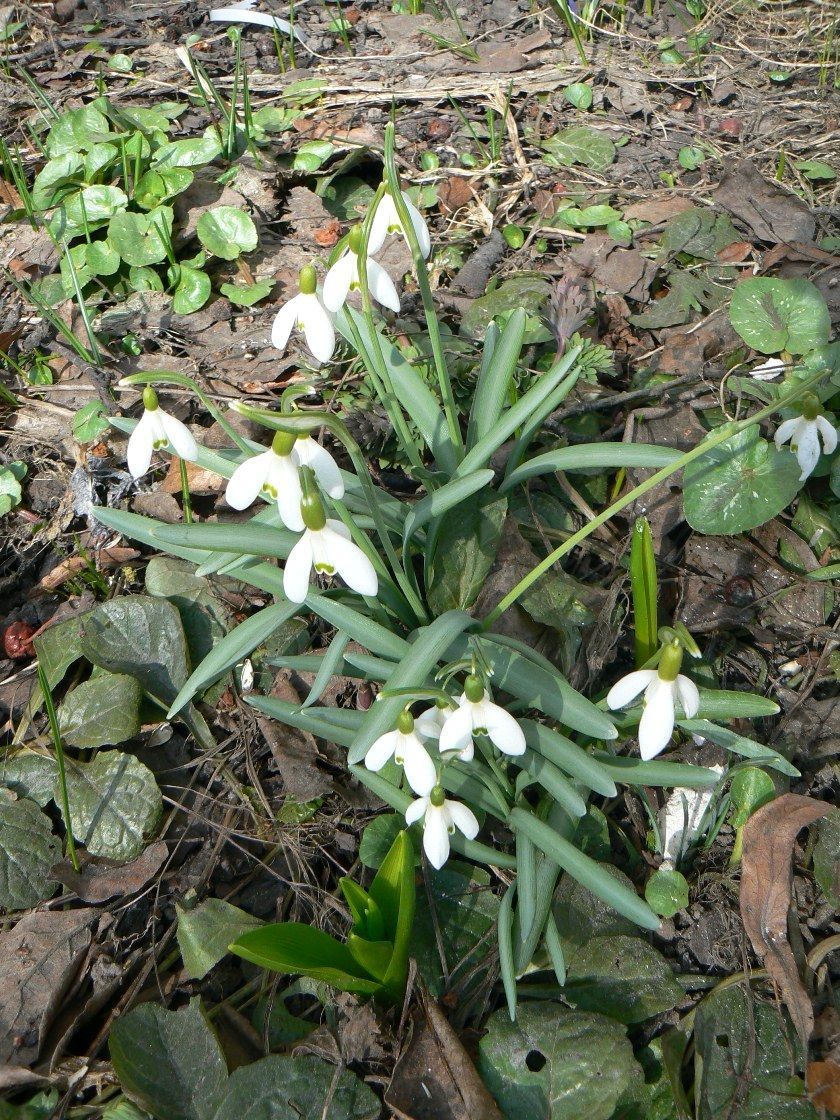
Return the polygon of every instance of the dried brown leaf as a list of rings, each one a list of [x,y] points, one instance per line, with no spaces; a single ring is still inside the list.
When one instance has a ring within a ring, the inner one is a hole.
[[[810,1062],[807,1068],[807,1085],[813,1104],[817,1107],[825,1109],[834,1115],[840,1115],[840,1066],[833,1060]]]
[[[115,897],[123,897],[137,893],[160,869],[168,855],[168,846],[163,840],[151,845],[139,856],[128,864],[120,865],[111,860],[91,858],[82,868],[80,872],[75,872],[68,861],[52,868],[51,877],[62,883],[87,903],[98,904]]]

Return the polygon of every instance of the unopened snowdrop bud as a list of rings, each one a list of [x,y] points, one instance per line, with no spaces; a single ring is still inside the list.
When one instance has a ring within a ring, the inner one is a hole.
[[[129,438],[127,450],[127,463],[129,471],[134,478],[138,478],[148,471],[153,453],[169,445],[176,455],[187,461],[196,461],[198,450],[195,440],[186,425],[160,408],[155,390],[150,386],[146,386],[143,392],[144,412]]]
[[[459,707],[446,717],[440,734],[439,747],[441,753],[455,752],[464,762],[472,759],[474,751],[473,736],[486,735],[501,752],[512,756],[524,754],[526,746],[524,733],[516,721],[509,713],[488,698],[483,681],[476,674],[470,674],[465,681],[464,692],[457,702]]]
[[[314,474],[310,468],[301,468],[303,497],[299,506],[304,527],[303,535],[291,550],[285,566],[283,580],[285,594],[291,602],[304,603],[308,590],[312,569],[331,578],[338,574],[351,589],[365,596],[375,596],[378,589],[378,577],[372,564],[364,553],[350,538],[350,532],[341,521],[327,518],[322,502],[314,482]]]
[[[397,720],[396,729],[381,736],[370,747],[365,757],[365,766],[372,771],[379,771],[392,756],[398,764],[403,766],[408,783],[415,793],[422,793],[435,783],[436,777],[435,765],[419,738],[415,729],[415,722],[409,709],[404,709]]]
[[[275,435],[270,449],[246,460],[236,468],[226,488],[226,500],[232,508],[240,510],[249,507],[262,491],[276,502],[281,519],[288,529],[298,532],[304,528],[301,512],[302,491],[296,459],[293,454],[297,440],[294,434],[278,431]]]
[[[673,639],[663,647],[658,668],[631,672],[616,683],[608,693],[607,702],[610,709],[616,710],[629,704],[644,691],[644,708],[638,731],[640,754],[646,760],[653,758],[666,748],[672,737],[675,720],[675,703],[679,700],[686,718],[694,718],[699,708],[699,692],[694,682],[680,673],[684,649],[678,639]]]
[[[795,453],[801,470],[800,481],[805,481],[815,469],[820,456],[820,437],[822,441],[822,450],[829,455],[836,449],[838,441],[838,432],[825,415],[821,414],[819,397],[810,392],[804,394],[802,401],[803,412],[801,416],[783,421],[775,435],[775,444],[778,450],[789,440]]]
[[[450,836],[458,828],[467,839],[475,839],[479,830],[479,824],[474,814],[466,805],[447,798],[444,789],[433,781],[427,785],[416,800],[406,810],[406,822],[410,825],[423,819],[423,845],[426,855],[433,867],[441,869],[450,855]]]
[[[284,351],[293,328],[302,332],[309,349],[318,362],[325,363],[331,359],[335,348],[335,333],[331,317],[317,295],[317,275],[313,265],[307,265],[301,271],[299,277],[299,293],[285,303],[276,316],[272,327],[271,338],[272,344],[280,351]]]
[[[357,225],[350,230],[346,250],[330,269],[324,281],[323,292],[325,306],[333,313],[337,312],[345,303],[350,292],[359,289],[358,253],[361,247],[362,232],[361,226]],[[400,299],[393,282],[385,269],[368,255],[366,262],[367,282],[371,297],[379,303],[397,313],[400,309]]]

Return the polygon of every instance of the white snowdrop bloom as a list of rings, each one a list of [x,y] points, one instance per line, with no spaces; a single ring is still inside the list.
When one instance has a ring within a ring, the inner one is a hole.
[[[775,435],[775,444],[778,450],[789,440],[795,453],[801,470],[800,481],[805,481],[814,470],[820,457],[820,437],[822,441],[822,448],[826,454],[832,454],[837,447],[838,439],[837,430],[824,415],[820,414],[820,402],[814,394],[808,392],[803,399],[803,414],[796,418],[786,420],[779,427]]]
[[[325,278],[323,289],[324,303],[328,310],[335,313],[343,306],[350,292],[359,289],[358,252],[361,242],[361,226],[355,226],[350,232],[347,247],[342,255],[330,269]],[[400,312],[400,303],[399,296],[393,282],[385,269],[368,255],[366,262],[367,280],[371,297],[379,303],[395,312]]]
[[[149,469],[153,452],[169,445],[174,453],[185,461],[195,461],[199,453],[196,442],[186,425],[159,407],[157,395],[152,386],[147,386],[143,393],[144,412],[129,438],[127,450],[127,466],[134,479],[144,475]]]
[[[271,333],[272,345],[283,352],[293,329],[301,330],[309,350],[319,363],[329,362],[334,352],[336,339],[332,319],[316,293],[317,279],[314,267],[308,264],[300,272],[299,293],[284,304],[275,317]]]
[[[459,758],[467,762],[474,756],[473,736],[481,734],[487,735],[500,752],[510,755],[521,755],[526,749],[525,735],[514,717],[487,697],[483,682],[478,676],[472,674],[465,680],[465,692],[457,699],[458,707],[454,712],[447,714],[439,737],[439,748],[442,754],[457,752]]]
[[[392,194],[386,192],[378,202],[370,228],[368,252],[375,253],[380,249],[388,235],[396,232],[407,240]],[[421,213],[414,205],[406,192],[400,192],[408,212],[423,258],[427,260],[431,252],[431,242],[428,227]]]
[[[299,465],[311,467],[321,488],[332,498],[337,500],[343,498],[345,492],[345,488],[339,467],[330,452],[309,435],[298,436],[294,447],[294,457]]]
[[[341,521],[326,518],[320,499],[316,494],[305,494],[300,507],[305,528],[301,537],[293,547],[286,562],[283,577],[284,592],[291,602],[303,603],[307,595],[312,569],[329,577],[339,575],[351,589],[364,596],[375,596],[378,589],[377,573],[367,556],[350,538],[350,532]]]
[[[686,718],[694,718],[699,708],[699,690],[692,680],[679,673],[683,654],[682,645],[677,639],[664,647],[658,668],[634,671],[621,678],[607,694],[607,706],[614,711],[629,704],[644,691],[644,708],[638,731],[640,754],[643,759],[649,760],[665,749],[672,737],[675,720],[675,703],[679,700]]]
[[[226,487],[226,500],[233,509],[242,510],[251,505],[260,493],[264,492],[276,502],[281,519],[288,528],[298,533],[305,528],[301,512],[302,491],[297,462],[295,457],[296,437],[292,434],[277,431],[270,449],[246,460],[236,468]]]
[[[437,703],[420,714],[415,721],[416,730],[421,737],[435,741],[439,740],[441,731],[448,715],[452,713],[451,707],[441,708]]]
[[[407,824],[411,825],[422,819],[424,823],[423,830],[423,845],[426,855],[433,867],[440,869],[445,864],[450,852],[450,836],[458,828],[467,839],[475,839],[479,830],[479,824],[473,812],[464,804],[446,798],[443,788],[438,785],[431,785],[407,808],[405,816]]]
[[[786,363],[782,360],[776,357],[772,357],[749,372],[754,379],[765,381],[775,379],[785,369]]]
[[[415,793],[424,793],[434,786],[436,779],[436,769],[434,763],[418,736],[412,714],[406,709],[401,712],[395,729],[382,735],[374,742],[365,755],[365,766],[371,771],[379,771],[392,756],[398,764],[403,766],[408,783]]]

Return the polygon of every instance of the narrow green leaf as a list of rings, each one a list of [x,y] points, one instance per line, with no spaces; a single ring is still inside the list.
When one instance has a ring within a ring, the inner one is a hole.
[[[354,960],[364,972],[375,978],[382,985],[389,968],[394,948],[391,941],[374,941],[368,940],[354,933],[349,933],[347,941],[347,947]]]
[[[365,713],[347,709],[316,707],[305,709],[277,698],[258,695],[249,695],[246,699],[250,705],[283,723],[307,731],[343,747],[350,748],[357,737],[361,720]]]
[[[511,1021],[515,1021],[517,1004],[516,979],[513,950],[513,915],[512,904],[517,885],[515,880],[506,890],[501,901],[497,922],[500,971],[508,1009]]]
[[[251,523],[207,523],[187,525],[159,525],[153,532],[158,542],[183,548],[226,552],[232,556],[245,554],[286,559],[300,535],[283,529]]]
[[[528,749],[516,759],[523,773],[528,775],[532,781],[537,783],[557,801],[570,816],[578,819],[586,814],[586,803],[556,766],[541,754]],[[524,787],[520,776],[517,782],[517,791]]]
[[[549,912],[545,926],[543,943],[552,965],[557,981],[561,988],[565,986],[566,980],[566,970],[564,952],[554,916],[551,912]]]
[[[757,718],[773,716],[780,712],[779,705],[770,699],[751,693],[700,688],[700,706],[696,718],[715,720],[742,718]]]
[[[494,477],[494,471],[488,469],[477,471],[463,478],[455,478],[428,494],[413,505],[406,519],[403,531],[403,548],[405,549],[415,532],[434,518],[439,517],[477,492],[491,485]]]
[[[713,770],[688,764],[665,761],[655,759],[647,761],[637,758],[618,756],[611,756],[603,752],[596,752],[595,757],[616,782],[624,785],[662,787],[683,787],[699,789],[712,787],[721,780],[721,775]]]
[[[601,763],[596,760],[581,747],[554,729],[531,720],[519,720],[529,748],[541,754],[563,770],[595,792],[606,797],[615,797],[617,790],[614,782]]]
[[[399,661],[410,648],[407,642],[386,628],[335,598],[320,593],[311,588],[306,600],[306,605],[332,626],[345,632],[354,640],[374,654],[382,657]]]
[[[785,757],[770,747],[738,734],[726,728],[719,727],[705,719],[696,718],[691,720],[682,719],[677,721],[677,725],[692,734],[701,736],[725,748],[733,753],[774,769],[791,777],[800,777],[800,772]]]
[[[346,946],[317,928],[307,924],[290,922],[269,924],[244,934],[229,946],[231,952],[261,967],[283,974],[301,974],[320,980],[340,990],[373,995],[381,985],[363,970]]]
[[[667,466],[680,457],[681,453],[675,449],[653,445],[614,443],[601,443],[570,446],[541,454],[516,467],[505,479],[500,488],[500,492],[504,493],[527,480],[542,474],[564,471],[585,471],[598,469],[641,468],[659,469]]]
[[[532,813],[520,808],[513,808],[508,822],[514,831],[521,830],[550,858],[610,906],[643,928],[654,930],[659,928],[660,920],[647,905],[632,891],[610,875],[603,866],[580,851],[562,837],[547,824],[537,819]]]
[[[636,667],[640,668],[652,658],[658,649],[657,569],[650,526],[645,517],[636,518],[631,545],[630,568],[633,609]]]
[[[520,307],[511,314],[498,341],[493,344],[491,351],[492,356],[487,366],[483,364],[475,390],[469,419],[466,444],[469,450],[491,432],[498,420],[506,401],[511,380],[521,351],[526,322],[526,312]]]
[[[343,662],[343,654],[350,640],[349,635],[339,631],[333,639],[327,651],[323,657],[315,679],[304,702],[303,707],[308,708],[315,704],[329,684],[333,676],[337,673],[339,665]]]
[[[523,939],[529,935],[534,920],[536,909],[536,849],[530,838],[520,830],[515,837],[515,850],[517,865],[517,885],[519,902],[518,913],[520,930]]]

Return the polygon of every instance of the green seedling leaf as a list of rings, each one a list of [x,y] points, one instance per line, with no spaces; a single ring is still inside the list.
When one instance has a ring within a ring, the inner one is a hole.
[[[516,1023],[511,1022],[506,1008],[496,1012],[487,1023],[488,1032],[479,1045],[479,1073],[508,1120],[543,1117],[567,1120],[610,1120],[621,1098],[644,1080],[623,1027],[602,1015],[569,1009],[557,1002],[520,1004]]]
[[[567,962],[567,981],[563,991],[566,1000],[579,1009],[600,1012],[622,1023],[636,1023],[674,1008],[684,996],[684,990],[676,981],[670,967],[663,956],[641,939],[624,935],[613,935],[592,938],[578,948]]]
[[[566,100],[575,107],[584,110],[588,110],[593,105],[593,96],[591,87],[583,83],[573,83],[563,89],[563,95]]]
[[[683,168],[687,170],[695,170],[705,161],[706,157],[703,151],[699,148],[686,146],[680,149],[678,156],[678,161]]]
[[[407,831],[403,830],[397,835],[391,848],[370,885],[370,895],[382,916],[386,937],[392,947],[386,969],[382,977],[383,986],[396,1003],[404,998],[408,970],[410,942],[415,914],[415,882],[414,873],[415,851]]]
[[[59,724],[63,740],[71,746],[86,749],[122,743],[134,736],[140,729],[140,705],[142,697],[142,686],[134,677],[106,672],[101,672],[75,687],[58,708]]]
[[[784,350],[794,355],[801,355],[828,343],[831,331],[829,312],[823,295],[812,282],[802,279],[782,279],[766,277],[751,277],[737,285],[732,295],[730,310],[730,322],[741,338],[754,349],[765,354],[777,354]]]
[[[113,70],[118,73],[130,73],[133,69],[133,60],[129,55],[122,53],[115,53],[108,61],[109,69]]]
[[[253,221],[246,212],[232,206],[218,206],[213,209],[205,212],[198,220],[196,231],[201,244],[211,253],[226,260],[234,260],[243,252],[249,252],[256,248],[258,239],[257,231]]]
[[[94,443],[109,427],[109,422],[105,415],[104,406],[100,400],[94,400],[75,412],[71,421],[71,428],[74,439],[81,444]]]
[[[355,1074],[345,1069],[338,1071],[327,1062],[313,1056],[291,1057],[284,1055],[272,1055],[236,1069],[229,1078],[223,1101],[216,1114],[206,1116],[205,1120],[322,1120],[376,1120],[381,1111],[380,1099]]]
[[[177,266],[177,283],[173,296],[173,308],[176,314],[187,315],[197,310],[205,304],[210,295],[211,289],[211,281],[206,272],[182,264]],[[171,279],[174,271],[171,267],[168,271]]]
[[[301,974],[320,980],[339,990],[364,994],[372,994],[380,990],[380,982],[362,968],[346,945],[318,929],[303,923],[288,922],[268,924],[242,935],[230,945],[230,951],[259,966],[283,974]]]
[[[61,859],[61,849],[58,839],[53,835],[51,822],[34,801],[23,798],[17,799],[8,790],[0,788],[0,910],[22,910],[36,905],[55,894],[55,883],[49,880],[50,870]]]
[[[616,148],[612,141],[604,134],[586,126],[581,126],[563,130],[544,142],[543,147],[546,153],[545,162],[552,166],[571,166],[578,163],[595,171],[603,171],[615,160]]]
[[[742,827],[757,809],[774,798],[776,794],[775,786],[771,777],[762,770],[755,767],[746,767],[737,771],[733,777],[730,788],[730,804],[735,810],[730,819],[732,826],[738,828]]]
[[[837,174],[834,168],[830,165],[824,162],[816,160],[802,160],[794,162],[794,167],[799,171],[808,179],[812,181],[832,181],[837,178]]]
[[[21,482],[26,475],[27,467],[22,461],[14,461],[0,468],[0,516],[7,514],[21,502],[22,498]]]
[[[525,232],[520,226],[513,224],[507,224],[502,229],[502,235],[509,247],[515,250],[522,248],[525,242]]]
[[[732,535],[760,526],[776,516],[789,505],[801,488],[799,466],[794,455],[786,449],[780,450],[762,438],[757,425],[739,432],[687,466],[684,473],[684,499],[686,521],[697,531],[711,535]]]
[[[665,918],[670,918],[680,911],[687,908],[689,900],[689,889],[687,880],[679,871],[659,868],[649,879],[645,888],[645,898],[653,911]]]
[[[304,143],[298,147],[292,165],[293,169],[310,173],[317,171],[335,152],[335,147],[331,142],[323,140],[317,140]]]
[[[248,285],[225,283],[220,286],[220,292],[236,305],[240,306],[251,307],[265,298],[271,293],[276,283],[275,279],[269,278]]]
[[[621,220],[613,220],[608,223],[606,228],[609,235],[612,239],[621,245],[626,247],[631,245],[633,240],[633,229],[628,222]]]
[[[264,923],[239,908],[219,898],[207,898],[192,909],[185,909],[176,904],[176,910],[178,921],[176,935],[184,966],[184,974],[189,979],[202,980],[221,959],[228,954],[230,943],[248,931],[259,927]]]
[[[89,763],[67,762],[67,787],[73,835],[92,854],[127,863],[139,855],[158,823],[162,810],[162,797],[151,771],[136,758],[118,751],[102,751]],[[53,796],[58,802],[59,794],[57,788]]]
[[[168,206],[160,206],[146,214],[121,213],[114,216],[108,224],[108,240],[124,262],[130,265],[140,267],[163,262],[167,257],[167,243],[172,234],[173,210]]]
[[[567,226],[575,229],[605,227],[621,219],[623,213],[613,207],[605,204],[600,204],[582,208],[572,207],[563,211],[557,218],[555,224],[559,227]]]
[[[110,1033],[109,1044],[111,1061],[123,1092],[130,1100],[158,1120],[206,1120],[214,1115],[224,1099],[228,1080],[225,1060],[218,1042],[203,1015],[197,1000],[175,1012],[150,1002],[144,1003],[116,1019]]]

